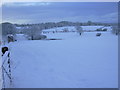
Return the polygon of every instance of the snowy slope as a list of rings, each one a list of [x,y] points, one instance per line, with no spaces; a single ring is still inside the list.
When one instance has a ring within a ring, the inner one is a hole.
[[[23,41],[11,43],[11,48],[12,70],[12,74],[14,78],[13,81],[14,79],[13,87],[16,88],[117,88],[118,82],[118,45],[117,36],[113,35],[110,33],[103,33],[100,37],[96,37],[94,33],[84,33],[81,37],[76,33],[64,33],[60,34],[55,34],[57,39],[62,37],[63,40],[41,40],[27,41]],[[54,37],[54,34],[50,34],[47,36],[51,37],[49,38]]]
[[[66,33],[49,33],[43,34],[47,36],[47,38],[51,38],[60,39],[64,39],[62,40],[66,39],[77,38],[79,35],[79,33],[75,32],[70,32]],[[98,31],[100,32],[95,31],[97,32],[87,32],[82,33],[82,36],[81,37],[85,38],[96,37],[96,35],[97,33],[101,33],[101,36],[104,37],[111,37],[111,32],[106,32]]]
[[[17,41],[26,40],[27,40],[26,36],[23,34],[16,34],[15,37]]]
[[[45,31],[62,31],[67,28],[69,31],[75,31],[75,27],[73,26],[66,26],[64,27],[59,27],[48,29],[42,30]]]
[[[105,26],[80,26],[84,29],[82,30],[95,30],[103,27]]]
[[[83,30],[87,31],[92,30],[90,31],[94,31],[100,28],[104,29],[105,28],[109,31],[111,31],[111,26],[81,26]],[[68,29],[70,31],[76,31],[76,30],[75,26],[67,26],[63,27],[58,27],[50,29],[46,29],[42,31],[63,31],[64,29]]]

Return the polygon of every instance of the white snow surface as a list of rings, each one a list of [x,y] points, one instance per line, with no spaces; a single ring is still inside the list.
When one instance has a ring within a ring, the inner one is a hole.
[[[45,29],[42,31],[63,31],[64,29],[68,29],[70,31],[75,31],[75,27],[73,26],[66,26],[62,27],[58,27],[49,29]]]
[[[111,26],[81,26],[83,30],[89,31],[88,30],[94,31],[100,28],[104,29],[105,28],[109,31],[111,31]],[[62,27],[58,27],[49,29],[42,30],[45,31],[63,31],[64,29],[68,29],[70,31],[76,31],[76,30],[75,26],[66,26]]]
[[[12,88],[117,88],[118,86],[118,40],[117,36],[114,35],[109,32],[102,32],[102,34],[100,37],[96,37],[96,32],[86,32],[88,33],[83,33],[80,37],[78,33],[60,33],[46,34],[48,38],[59,38],[63,40],[29,40],[10,43],[12,70],[13,83]]]
[[[15,37],[17,41],[26,40],[27,40],[26,35],[22,34],[16,34]]]

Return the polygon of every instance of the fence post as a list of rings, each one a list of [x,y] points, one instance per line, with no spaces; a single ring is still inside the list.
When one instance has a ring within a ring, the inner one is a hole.
[[[2,57],[3,56],[5,55],[5,57],[8,57],[3,61],[2,66],[2,71],[3,83],[3,87],[6,88],[6,85],[5,78],[6,80],[5,73],[7,77],[8,76],[10,83],[9,83],[11,86],[12,82],[11,69],[11,62],[10,57],[10,53],[8,49],[3,49],[5,48],[7,47],[3,47],[2,49],[4,50],[2,51],[3,53]],[[8,69],[5,67],[4,66],[5,63],[8,67]],[[7,50],[8,52],[7,54],[6,52]],[[6,53],[6,55],[4,54]]]
[[[10,55],[10,51],[8,54],[8,61],[9,69],[10,81],[10,85],[12,83],[11,72],[11,68]]]

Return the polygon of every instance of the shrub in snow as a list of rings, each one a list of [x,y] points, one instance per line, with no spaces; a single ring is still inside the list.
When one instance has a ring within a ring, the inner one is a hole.
[[[36,35],[34,36],[33,36],[32,40],[42,40],[47,38],[47,36],[45,35]]]
[[[107,29],[105,27],[104,29],[100,28],[95,30],[98,31],[107,31]]]
[[[105,29],[101,30],[103,31],[107,31],[106,27]]]
[[[45,35],[40,35],[40,39],[46,39],[48,37]]]
[[[100,28],[98,29],[95,30],[97,31],[102,31],[102,29]]]
[[[101,33],[97,33],[96,36],[101,36]]]

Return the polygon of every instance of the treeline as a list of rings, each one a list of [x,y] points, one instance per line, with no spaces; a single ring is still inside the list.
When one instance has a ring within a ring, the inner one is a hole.
[[[60,22],[55,22],[57,23],[53,22],[42,23],[34,24],[14,24],[18,27],[25,27],[29,26],[27,27],[34,26],[38,26],[42,29],[48,29],[56,27],[70,26],[90,26],[88,25],[94,26],[92,25],[97,26],[101,25],[108,26],[113,25],[113,23],[102,23],[94,22],[90,21],[82,23],[83,22],[72,22],[66,21],[62,21]]]
[[[2,23],[2,36],[5,36],[9,34],[13,34],[14,35],[17,31],[16,30],[16,26],[14,24],[6,22],[7,23]]]
[[[11,34],[13,35],[18,33],[19,35],[19,33],[24,34],[26,34],[32,37],[36,35],[41,34],[41,31],[44,29],[48,29],[57,27],[72,26],[101,26],[99,25],[106,26],[116,26],[118,24],[112,23],[100,23],[89,21],[84,23],[80,22],[72,22],[66,21],[63,21],[59,22],[49,22],[45,23],[31,24],[13,24],[8,22],[4,23],[2,23],[2,36],[7,36],[5,35]],[[118,29],[117,31],[116,27],[113,28],[113,29],[115,33],[117,32],[118,34]],[[19,27],[19,29],[17,28],[15,27]]]

